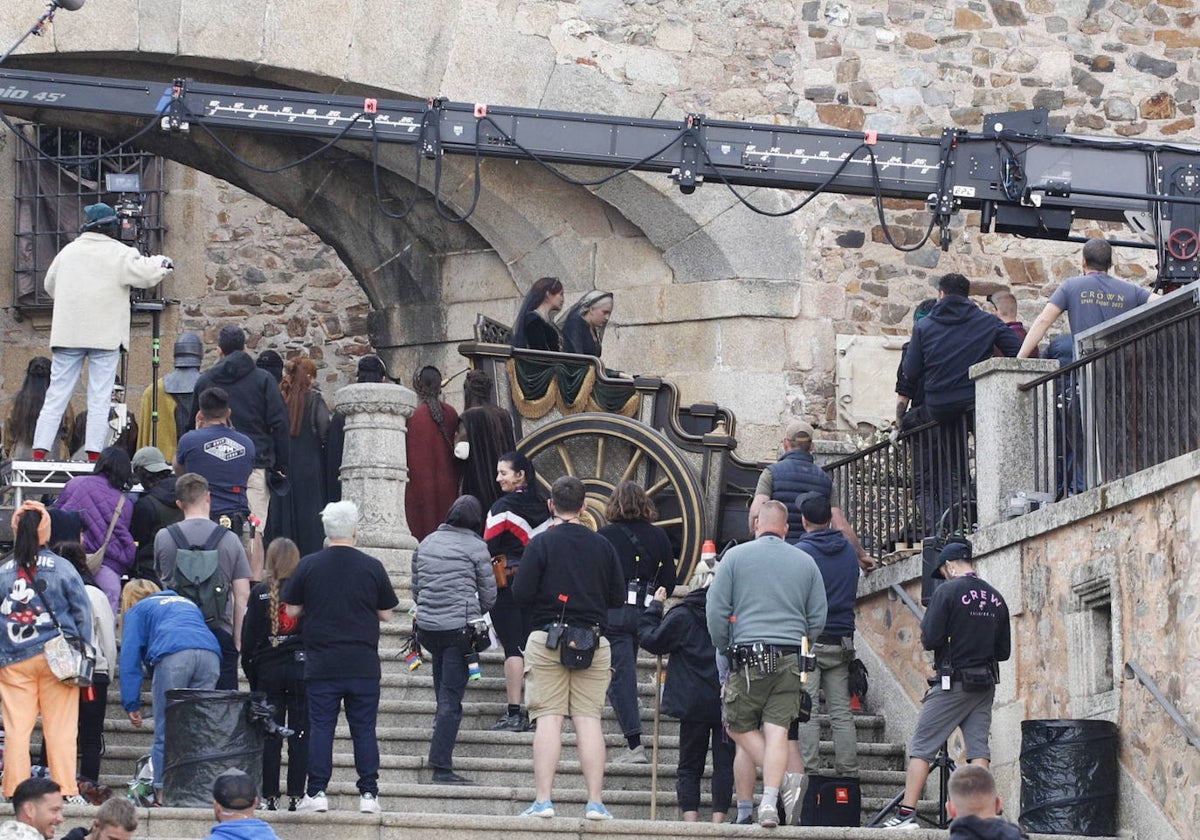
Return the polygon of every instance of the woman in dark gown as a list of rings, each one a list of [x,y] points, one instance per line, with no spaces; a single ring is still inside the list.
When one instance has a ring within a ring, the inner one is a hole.
[[[463,462],[461,494],[475,496],[485,511],[490,509],[501,493],[496,478],[496,465],[500,456],[516,448],[512,418],[508,413],[491,401],[494,384],[492,378],[482,370],[471,370],[467,374],[464,386],[464,410],[460,417],[455,442],[455,457]]]
[[[561,324],[563,339],[563,350],[567,352],[600,357],[604,332],[613,310],[613,293],[597,289],[586,293],[571,308]]]
[[[410,532],[419,541],[438,529],[458,495],[460,463],[453,455],[453,440],[459,418],[455,409],[441,400],[441,372],[431,366],[425,366],[415,373],[412,386],[420,401],[408,423],[407,436],[407,454],[409,478],[405,494],[405,515]]]
[[[562,338],[552,320],[553,313],[560,312],[566,299],[562,283],[557,278],[543,277],[535,282],[525,297],[514,320],[511,342],[513,347],[557,352],[562,350]]]
[[[312,388],[316,374],[316,365],[308,356],[296,356],[286,363],[284,376],[280,387],[290,420],[291,451],[288,474],[291,489],[285,496],[272,496],[272,511],[267,522],[279,521],[279,534],[295,541],[302,556],[322,550],[324,536],[320,513],[326,504],[325,483],[325,445],[330,422],[330,412],[320,393]]]

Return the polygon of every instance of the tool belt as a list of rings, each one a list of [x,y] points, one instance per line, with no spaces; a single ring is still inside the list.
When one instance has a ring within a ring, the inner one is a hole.
[[[799,648],[795,646],[784,646],[758,642],[750,644],[740,644],[731,646],[726,650],[732,671],[747,671],[755,668],[760,674],[774,674],[778,668],[780,659],[788,655],[799,655]]]

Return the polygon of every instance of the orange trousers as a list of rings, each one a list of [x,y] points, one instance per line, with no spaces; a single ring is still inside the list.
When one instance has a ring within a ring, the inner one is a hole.
[[[78,794],[76,770],[79,698],[80,688],[65,684],[53,675],[43,653],[34,657],[0,668],[0,706],[2,710],[5,736],[3,795],[10,799],[20,783],[31,776],[30,743],[33,729],[40,712],[50,775],[60,786],[64,797]]]

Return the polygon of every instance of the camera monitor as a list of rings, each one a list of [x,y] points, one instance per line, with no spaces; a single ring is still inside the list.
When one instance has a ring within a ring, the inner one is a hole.
[[[105,173],[105,188],[107,192],[118,193],[140,193],[140,175],[137,173]]]

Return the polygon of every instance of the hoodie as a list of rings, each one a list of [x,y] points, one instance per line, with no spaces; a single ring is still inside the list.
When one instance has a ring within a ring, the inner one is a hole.
[[[852,636],[855,630],[855,617],[854,613],[860,569],[856,551],[841,532],[830,528],[824,528],[803,534],[795,545],[812,556],[820,571],[824,582],[828,611],[823,634],[833,636]]]
[[[1015,357],[1021,346],[1021,339],[999,318],[982,310],[966,297],[947,294],[939,300],[928,316],[915,325],[908,348],[904,354],[901,373],[913,383],[923,380],[926,405],[934,412],[940,409],[964,409],[975,404],[975,386],[969,375],[970,366],[993,357],[993,348],[999,348],[1005,356]]]
[[[649,653],[670,655],[662,698],[661,710],[665,715],[695,722],[714,724],[721,722],[721,704],[719,680],[715,657],[716,651],[707,628],[705,614],[708,588],[704,587],[690,592],[682,602],[663,616],[664,603],[654,600],[642,614],[639,623],[639,642]]]
[[[1021,840],[1027,837],[1018,826],[1000,817],[988,818],[983,818],[973,815],[964,815],[953,820],[949,827],[949,840]]]
[[[245,351],[236,351],[224,357],[198,379],[193,396],[193,405],[199,406],[199,394],[210,387],[220,387],[228,393],[232,415],[231,426],[249,437],[255,445],[254,467],[287,472],[290,454],[290,424],[288,414],[278,385],[269,372],[256,367],[254,360]],[[195,421],[193,416],[187,429],[193,429]]]
[[[256,818],[236,819],[225,821],[214,826],[206,840],[279,840],[278,836],[267,822]]]

